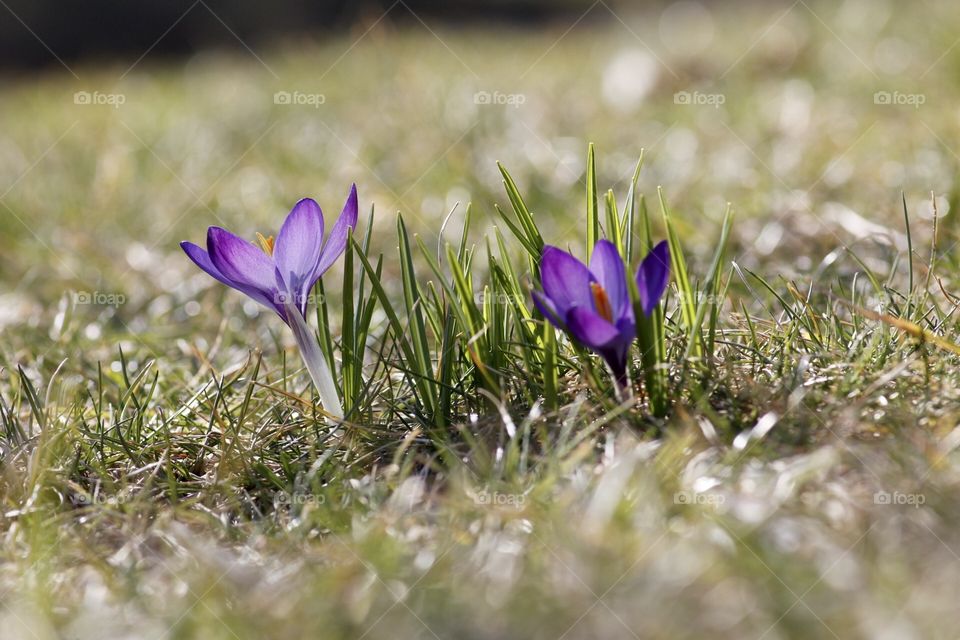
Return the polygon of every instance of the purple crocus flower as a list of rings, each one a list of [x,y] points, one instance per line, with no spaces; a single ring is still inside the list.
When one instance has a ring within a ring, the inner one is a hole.
[[[353,185],[341,214],[328,238],[324,244],[324,218],[320,207],[313,199],[305,198],[296,203],[284,222],[276,239],[257,234],[261,248],[221,227],[213,226],[208,229],[206,250],[188,241],[179,243],[188,256],[204,271],[221,282],[244,293],[256,301],[273,310],[290,325],[285,303],[292,302],[305,317],[310,291],[323,273],[333,264],[346,248],[348,230],[355,227],[358,215],[357,191]]]
[[[181,246],[190,259],[213,278],[239,291],[276,312],[292,329],[308,369],[320,393],[321,399],[327,411],[339,418],[342,414],[334,382],[316,339],[305,320],[310,291],[321,276],[345,251],[349,231],[356,226],[358,215],[357,190],[353,184],[340,216],[324,242],[324,218],[320,207],[313,199],[305,198],[297,202],[286,218],[276,238],[259,235],[260,248],[222,228],[214,226],[208,229],[206,250],[190,242],[181,242]]]
[[[625,265],[616,246],[604,238],[596,243],[588,267],[569,253],[549,245],[544,248],[540,264],[543,292],[533,291],[534,302],[544,317],[579,343],[599,354],[606,362],[621,389],[627,385],[626,367],[628,350],[636,335],[635,316],[627,282]],[[662,297],[669,280],[669,247],[665,241],[658,244],[642,261],[636,275],[640,307],[645,316],[650,316]]]

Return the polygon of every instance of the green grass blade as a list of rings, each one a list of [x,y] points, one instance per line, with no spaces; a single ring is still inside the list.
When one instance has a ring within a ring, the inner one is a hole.
[[[410,327],[410,339],[414,358],[412,363],[419,378],[425,386],[426,395],[420,399],[430,415],[442,422],[443,416],[436,416],[436,397],[433,384],[434,376],[421,303],[420,290],[413,263],[408,234],[402,216],[398,214],[397,227],[399,246],[399,256],[404,302]]]
[[[590,143],[588,147],[587,174],[586,199],[587,201],[587,222],[586,253],[587,261],[589,261],[595,244],[600,237],[600,226],[598,205],[597,186],[596,165],[594,144]]]
[[[687,267],[681,243],[673,222],[672,215],[666,203],[662,189],[658,189],[658,195],[670,249],[672,273],[679,290],[681,312],[688,339],[692,336],[696,339],[693,346],[692,355],[699,357],[703,355],[696,324],[697,313],[695,292],[689,280]]]
[[[613,190],[608,190],[605,197],[605,204],[607,223],[607,238],[617,247],[619,252],[624,256],[624,248],[621,233],[621,225],[615,197]]]
[[[635,221],[637,209],[637,195],[636,191],[643,162],[644,154],[642,149],[631,180],[624,208],[624,215],[622,216],[620,234],[623,241],[623,247],[625,260],[628,265],[633,265],[635,254],[634,248],[635,228]]]

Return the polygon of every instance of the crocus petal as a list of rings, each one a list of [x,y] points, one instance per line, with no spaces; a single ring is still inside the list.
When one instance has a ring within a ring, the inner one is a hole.
[[[561,317],[552,301],[545,296],[540,292],[535,290],[531,292],[535,305],[542,315],[556,327],[562,330],[566,330]]]
[[[622,388],[627,382],[626,367],[629,348],[633,340],[635,330],[632,319],[623,319],[615,326],[589,309],[577,307],[570,310],[566,318],[569,332],[574,338],[600,355],[608,365],[618,383]]]
[[[605,291],[613,311],[613,317],[619,319],[623,314],[625,309],[630,307],[624,262],[614,244],[608,240],[602,239],[596,243],[590,261],[590,271]]]
[[[639,266],[636,277],[641,307],[645,315],[649,316],[657,306],[666,289],[670,276],[670,253],[667,241],[661,241],[648,253]]]
[[[318,204],[310,198],[304,198],[295,205],[284,222],[278,234],[273,255],[274,261],[288,292],[294,297],[297,307],[304,313],[309,292],[314,282],[313,278],[321,253],[324,227],[323,214]]]
[[[273,296],[265,296],[258,290],[232,280],[224,275],[213,263],[207,251],[193,243],[184,241],[179,244],[192,261],[205,272],[220,282],[245,294],[276,312],[286,321],[285,315],[278,304],[275,304]]]
[[[620,330],[613,324],[603,318],[587,307],[575,307],[570,310],[566,317],[566,322],[569,332],[577,341],[594,350],[600,350],[622,339]]]
[[[311,286],[345,251],[347,242],[348,231],[356,227],[358,216],[358,202],[356,185],[352,185],[351,189],[341,213],[323,247],[318,264],[312,278]]]
[[[210,227],[208,231],[207,248],[211,263],[225,278],[224,282],[246,294],[258,302],[274,310],[285,320],[285,314],[283,310],[276,284],[277,280],[277,270],[273,259],[247,241],[219,227]]]
[[[206,250],[195,244],[184,240],[180,245],[189,258],[200,268],[209,275],[222,283],[235,288],[234,283],[225,277],[212,263]]]
[[[616,322],[616,327],[622,338],[626,344],[630,344],[634,339],[636,335],[636,326],[633,316],[629,317],[623,317]]]
[[[548,245],[544,247],[540,264],[542,285],[547,298],[551,300],[559,313],[564,316],[574,307],[594,308],[590,284],[593,277],[585,265],[568,253],[555,247]]]

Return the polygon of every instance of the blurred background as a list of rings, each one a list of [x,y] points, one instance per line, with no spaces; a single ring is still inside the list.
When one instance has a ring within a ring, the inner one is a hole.
[[[601,189],[614,188],[621,203],[641,148],[647,152],[641,187],[651,197],[659,185],[680,216],[694,263],[712,242],[727,201],[738,211],[734,257],[742,264],[789,276],[809,272],[836,247],[889,233],[891,243],[902,242],[901,188],[924,234],[932,214],[932,191],[949,234],[955,187],[960,18],[950,2],[924,1],[909,6],[885,0],[767,2],[461,1],[306,2],[262,3],[206,0],[138,3],[5,0],[0,12],[0,328],[47,327],[65,305],[88,324],[91,340],[116,317],[118,330],[183,336],[182,323],[216,324],[197,301],[244,304],[197,271],[179,252],[180,239],[202,240],[206,226],[219,223],[253,239],[255,231],[273,232],[298,197],[313,196],[330,217],[337,214],[351,182],[358,183],[363,210],[377,206],[380,249],[393,249],[393,213],[402,211],[412,229],[433,247],[445,216],[459,204],[447,229],[455,235],[466,202],[474,203],[476,242],[495,222],[494,205],[506,203],[496,161],[511,170],[553,243],[581,242],[586,144],[597,144]]]
[[[6,7],[13,18],[0,24],[0,51],[3,55],[3,65],[11,68],[45,66],[51,62],[51,50],[63,59],[100,56],[107,59],[120,55],[138,56],[151,47],[156,55],[181,55],[212,47],[235,47],[242,42],[261,44],[272,38],[292,33],[315,34],[320,31],[341,29],[355,23],[377,18],[398,4],[408,9],[393,16],[393,20],[410,21],[416,14],[450,23],[515,23],[532,25],[585,11],[593,3],[582,0],[410,0],[400,3],[395,0],[283,0],[272,4],[252,0],[181,0],[129,3],[106,0],[75,2],[8,0]],[[621,0],[612,0],[611,4],[625,6]]]

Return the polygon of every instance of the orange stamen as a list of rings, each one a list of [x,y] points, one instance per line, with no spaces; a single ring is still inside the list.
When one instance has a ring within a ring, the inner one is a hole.
[[[267,255],[272,256],[274,248],[274,237],[272,236],[265,237],[261,233],[257,232],[257,237],[262,249]]]
[[[605,290],[599,283],[591,282],[590,284],[597,313],[602,317],[609,322],[613,322],[613,311],[609,299]]]

